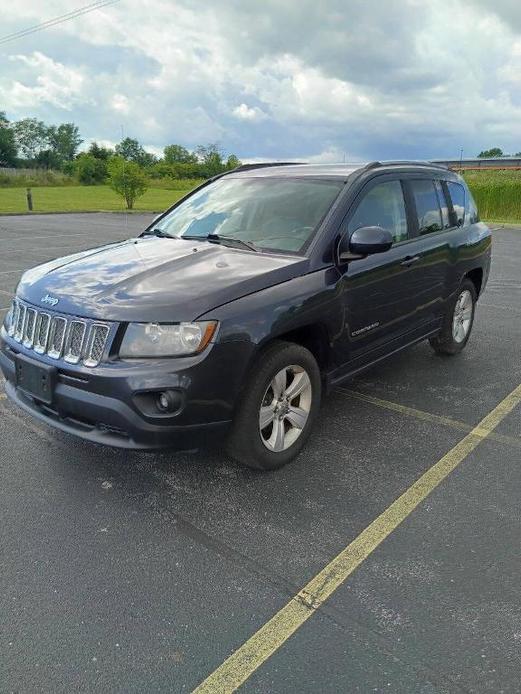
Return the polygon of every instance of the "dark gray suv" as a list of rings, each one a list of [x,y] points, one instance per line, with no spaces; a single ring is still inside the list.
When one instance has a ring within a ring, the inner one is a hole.
[[[231,455],[251,468],[272,469],[287,463],[300,451],[311,432],[323,394],[334,385],[409,345],[428,339],[438,354],[455,355],[465,347],[472,329],[476,302],[488,279],[492,239],[462,178],[447,169],[427,162],[374,162],[363,165],[247,165],[204,183],[156,219],[141,236],[46,263],[23,274],[0,336],[0,366],[6,378],[6,394],[27,412],[53,426],[92,441],[130,448],[193,448],[224,437]]]

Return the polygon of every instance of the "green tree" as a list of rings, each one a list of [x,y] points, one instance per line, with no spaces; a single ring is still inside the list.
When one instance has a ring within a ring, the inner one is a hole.
[[[103,147],[98,145],[96,141],[93,141],[88,149],[88,153],[97,159],[107,161],[110,157],[114,155],[114,151],[112,149]]]
[[[18,152],[13,130],[9,126],[9,122],[4,112],[0,111],[0,167],[15,166]]]
[[[196,148],[196,152],[198,159],[202,165],[202,169],[204,177],[210,177],[223,172],[225,168],[222,151],[218,144],[214,143],[212,143],[205,145],[201,145]]]
[[[143,167],[150,166],[155,163],[156,159],[151,153],[145,151],[145,150],[139,143],[137,139],[127,137],[118,144],[116,145],[115,150],[116,154],[126,160],[134,162]]]
[[[122,156],[114,156],[109,161],[107,166],[110,185],[115,192],[124,198],[128,209],[132,209],[134,204],[135,200],[146,192],[148,180],[143,170],[139,164],[134,161],[126,161]]]
[[[33,160],[37,166],[42,168],[49,169],[62,169],[65,162],[53,149],[48,148],[39,152]]]
[[[143,152],[145,153],[141,156],[140,161],[136,162],[139,164],[143,167],[145,168],[150,167],[156,163],[157,161],[157,157],[153,154],[149,152],[145,151]]]
[[[241,166],[241,162],[236,155],[232,154],[228,156],[226,163],[226,168],[227,170],[231,170]]]
[[[103,183],[107,176],[107,163],[104,159],[98,158],[89,152],[82,152],[77,157],[74,163],[74,169],[80,183],[87,185],[93,185]]]
[[[73,123],[63,123],[57,126],[50,126],[47,132],[47,136],[51,151],[53,152],[57,160],[61,162],[69,161],[73,160],[80,145],[83,141],[79,133],[79,128]]]
[[[167,164],[192,164],[197,163],[197,156],[182,146],[177,144],[170,144],[165,147],[163,151],[164,157],[163,161]]]
[[[45,123],[34,118],[25,118],[12,124],[12,127],[17,145],[24,157],[30,160],[35,160],[38,154],[47,148],[49,143],[48,134],[48,128]]]
[[[496,147],[486,150],[482,151],[478,154],[478,158],[499,158],[504,156],[503,152],[500,148]]]

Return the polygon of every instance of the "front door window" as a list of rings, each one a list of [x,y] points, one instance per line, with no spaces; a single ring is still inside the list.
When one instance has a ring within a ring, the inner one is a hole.
[[[395,243],[406,240],[408,236],[406,212],[402,188],[400,181],[396,180],[375,185],[362,199],[348,225],[348,230],[350,234],[358,228],[368,226],[379,226],[392,232]]]

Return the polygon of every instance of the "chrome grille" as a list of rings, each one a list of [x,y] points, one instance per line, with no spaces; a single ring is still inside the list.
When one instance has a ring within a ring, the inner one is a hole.
[[[69,325],[66,342],[64,353],[64,360],[69,363],[77,364],[81,360],[83,343],[86,330],[86,323],[78,320],[72,320]]]
[[[33,345],[35,327],[36,317],[36,310],[31,308],[26,309],[24,324],[23,335],[23,345],[28,348],[32,347]]]
[[[54,359],[59,359],[61,355],[64,341],[67,322],[65,318],[56,316],[52,318],[50,330],[49,344],[47,352],[48,356]]]
[[[23,330],[25,318],[26,306],[20,303],[16,317],[15,330],[14,337],[16,341],[21,342],[23,335]]]
[[[32,349],[39,354],[46,354],[53,359],[62,359],[69,364],[78,364],[81,360],[86,367],[94,367],[98,365],[104,354],[110,332],[110,325],[108,324],[48,313],[32,307],[15,298],[11,311],[11,320],[8,326],[8,335],[28,349]]]
[[[91,367],[97,365],[102,358],[109,331],[108,326],[101,324],[93,324],[90,331],[86,352],[86,357],[84,360],[84,365]]]
[[[36,327],[34,345],[35,352],[41,354],[45,353],[47,346],[51,318],[49,314],[45,313],[39,313],[36,323]]]
[[[18,302],[14,301],[10,312],[11,318],[10,323],[8,327],[8,335],[13,338],[15,331],[15,327],[18,320],[19,306]]]

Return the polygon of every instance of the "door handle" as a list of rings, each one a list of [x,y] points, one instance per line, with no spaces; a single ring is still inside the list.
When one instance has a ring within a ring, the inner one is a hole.
[[[399,264],[402,266],[409,267],[420,260],[420,255],[415,255],[417,256],[408,256]]]

